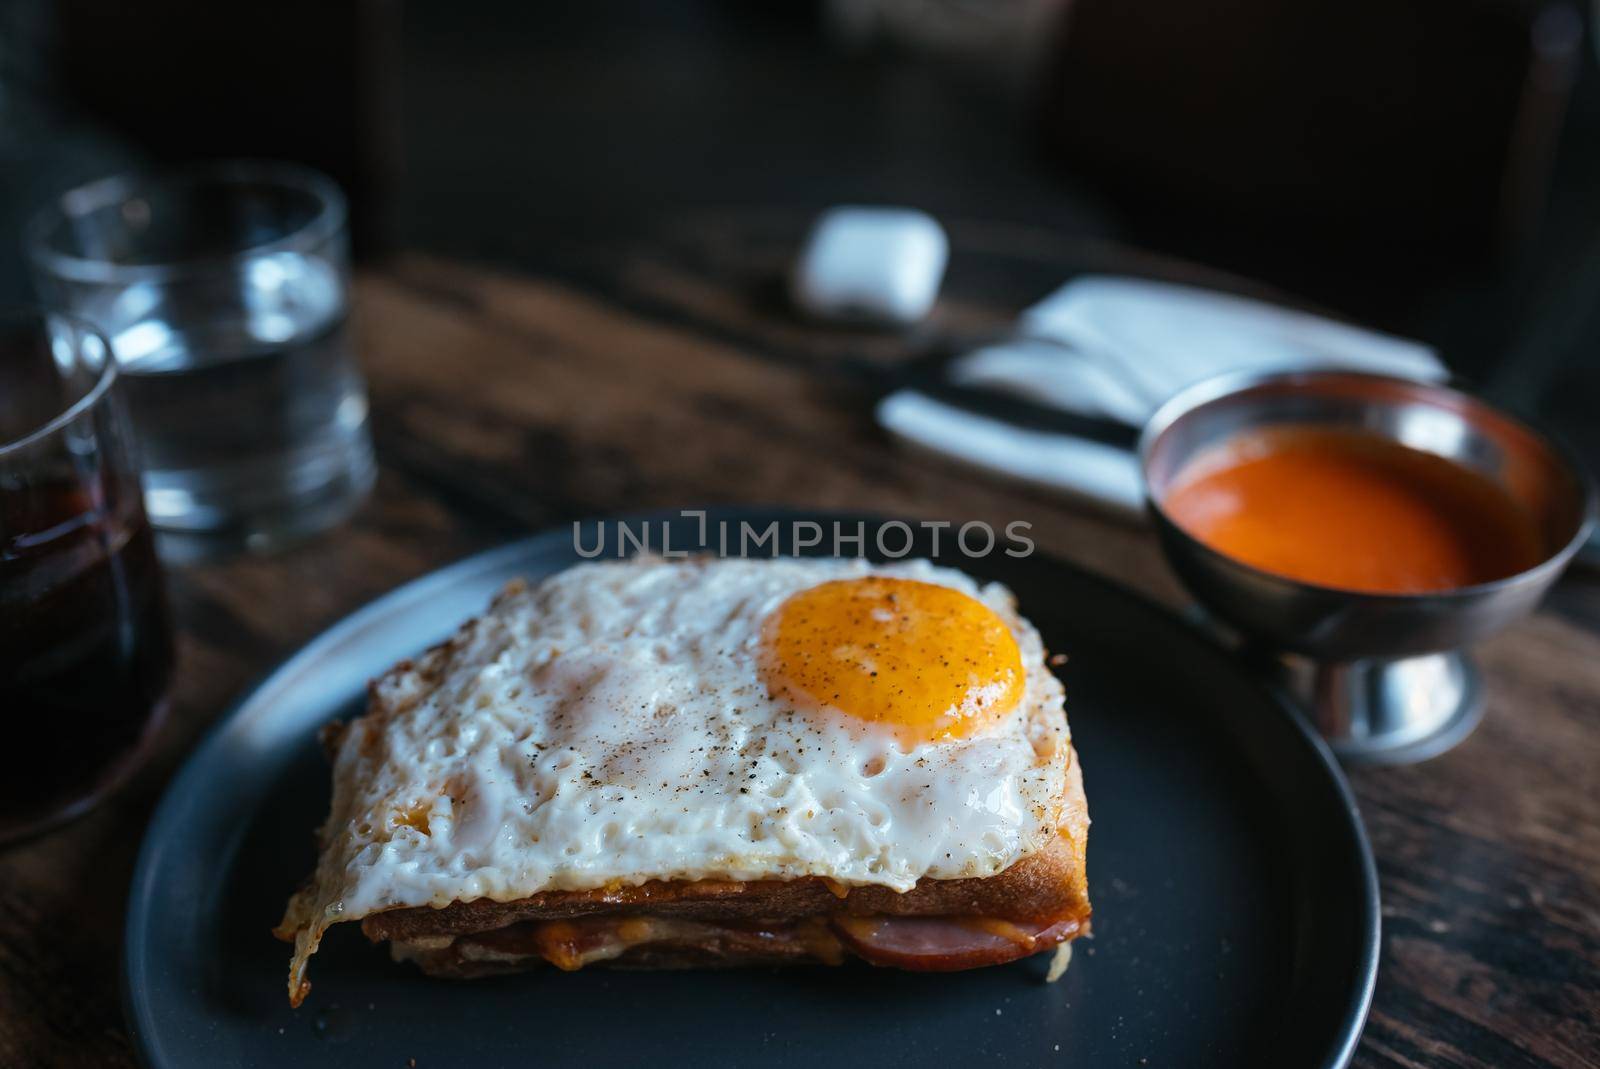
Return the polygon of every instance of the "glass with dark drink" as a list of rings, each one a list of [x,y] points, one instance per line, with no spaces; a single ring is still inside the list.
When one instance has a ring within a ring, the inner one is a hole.
[[[146,515],[110,346],[92,327],[67,317],[19,313],[0,316],[0,731],[0,841],[14,839],[79,815],[112,790],[136,767],[163,713],[175,654],[161,575]]]

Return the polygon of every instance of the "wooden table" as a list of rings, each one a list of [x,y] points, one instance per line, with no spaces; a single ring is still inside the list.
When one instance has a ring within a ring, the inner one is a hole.
[[[1039,547],[1176,604],[1183,597],[1143,528],[896,451],[873,426],[865,384],[907,350],[903,339],[808,327],[785,314],[774,290],[803,215],[730,212],[679,223],[626,248],[553,250],[560,277],[520,278],[412,256],[365,273],[359,283],[358,316],[382,473],[373,499],[345,527],[284,555],[170,569],[182,647],[174,710],[153,763],[110,803],[66,829],[0,853],[0,1066],[117,1066],[132,1062],[117,999],[124,897],[145,823],[163,785],[195,740],[251,679],[352,608],[439,565],[536,529],[603,512],[730,502],[860,508],[932,517],[1031,522]],[[1591,578],[1569,577],[1558,604],[1482,648],[1492,703],[1483,727],[1457,751],[1418,767],[1362,770],[1352,776],[1380,863],[1385,944],[1376,998],[1357,1066],[1572,1066],[1600,1064],[1600,634],[1600,589]],[[998,323],[1084,265],[1161,273],[1172,266],[1038,232],[955,222],[955,259],[941,326],[974,329]]]

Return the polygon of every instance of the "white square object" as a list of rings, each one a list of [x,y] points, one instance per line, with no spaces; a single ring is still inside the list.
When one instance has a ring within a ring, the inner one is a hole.
[[[926,316],[936,299],[948,258],[948,237],[937,221],[922,211],[900,208],[842,207],[827,210],[812,227],[791,279],[793,300],[804,311],[819,318],[891,325],[911,325]]]

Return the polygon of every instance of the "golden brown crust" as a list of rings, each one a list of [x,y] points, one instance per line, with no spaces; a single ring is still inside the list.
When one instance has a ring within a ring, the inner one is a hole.
[[[400,908],[373,914],[362,920],[362,930],[371,940],[409,941],[430,936],[454,936],[497,929],[523,921],[552,920],[607,913],[627,913],[711,921],[789,921],[804,917],[836,915],[977,916],[1022,920],[1074,918],[1086,923],[1090,913],[1085,867],[1088,815],[1076,753],[1070,761],[1059,836],[1043,849],[991,877],[943,880],[923,879],[907,893],[870,885],[846,888],[818,878],[740,883],[719,881],[653,882],[633,887],[579,892],[548,892],[505,903],[485,899],[439,907]]]

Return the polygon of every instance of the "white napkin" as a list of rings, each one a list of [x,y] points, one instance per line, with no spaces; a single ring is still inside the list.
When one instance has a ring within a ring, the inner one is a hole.
[[[1444,379],[1448,370],[1426,345],[1254,300],[1185,286],[1128,278],[1081,276],[1022,313],[1014,340],[980,349],[953,361],[947,370],[951,381],[1010,393],[1036,403],[1140,427],[1166,398],[1200,380],[1229,371],[1343,367],[1429,380]],[[878,422],[899,439],[991,472],[1100,502],[1118,511],[1141,512],[1143,487],[1131,452],[1097,442],[1025,428],[948,405],[913,389],[902,389],[885,398],[877,409]]]

